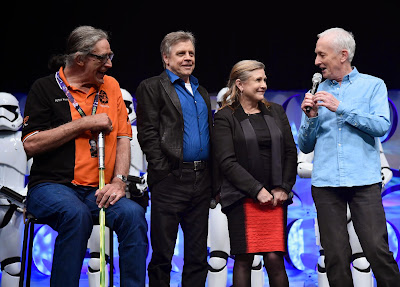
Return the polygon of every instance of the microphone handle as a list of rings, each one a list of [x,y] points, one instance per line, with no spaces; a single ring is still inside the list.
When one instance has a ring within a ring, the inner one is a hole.
[[[313,82],[313,84],[312,88],[310,92],[313,96],[314,95],[316,91],[319,84],[318,82]]]
[[[313,82],[313,84],[312,88],[310,92],[313,96],[314,95],[317,89],[319,83],[317,82]],[[306,113],[309,113],[310,112],[312,108],[309,106],[307,106],[306,109]]]

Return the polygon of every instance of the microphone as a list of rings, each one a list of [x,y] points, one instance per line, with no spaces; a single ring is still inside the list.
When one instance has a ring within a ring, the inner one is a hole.
[[[310,92],[313,96],[317,90],[318,86],[320,83],[322,79],[322,75],[319,73],[315,73],[312,78],[312,88]],[[309,113],[311,111],[311,107],[309,106],[307,106],[306,109],[306,113]]]

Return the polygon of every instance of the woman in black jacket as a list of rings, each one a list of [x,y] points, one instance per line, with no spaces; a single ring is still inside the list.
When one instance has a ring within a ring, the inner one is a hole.
[[[220,192],[220,198],[223,211],[227,214],[230,239],[231,243],[231,254],[235,255],[235,261],[233,273],[233,282],[235,287],[250,286],[251,282],[251,267],[254,254],[262,254],[271,286],[289,286],[284,264],[283,256],[286,251],[286,226],[287,204],[291,201],[292,189],[296,179],[297,152],[287,117],[281,105],[267,102],[263,97],[267,87],[264,65],[258,61],[245,60],[237,63],[232,69],[228,85],[229,89],[223,98],[222,107],[215,115],[213,138],[214,150],[220,173],[217,186]]]

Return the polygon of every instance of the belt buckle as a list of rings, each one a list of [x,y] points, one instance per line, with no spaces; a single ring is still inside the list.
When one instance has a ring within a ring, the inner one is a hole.
[[[203,162],[199,161],[195,161],[193,162],[194,164],[194,171],[196,171],[200,170],[201,166],[201,163]]]

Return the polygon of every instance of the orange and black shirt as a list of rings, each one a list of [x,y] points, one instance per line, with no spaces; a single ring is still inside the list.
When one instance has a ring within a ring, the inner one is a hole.
[[[76,138],[57,148],[34,157],[29,179],[29,187],[44,182],[63,183],[97,187],[99,181],[98,162],[95,138],[89,130]],[[97,93],[99,93],[98,105],[96,114],[107,113],[112,122],[113,128],[112,132],[105,136],[105,184],[109,183],[112,179],[116,156],[117,139],[124,137],[131,139],[132,135],[131,126],[118,82],[113,77],[105,76],[104,82],[98,89],[93,87],[86,93],[68,84],[61,67],[59,74],[69,91],[86,115],[91,115],[94,100]],[[24,122],[22,132],[22,142],[41,131],[52,129],[64,124],[81,118],[81,116],[58,85],[54,74],[37,80],[32,86],[27,98],[24,115]]]

